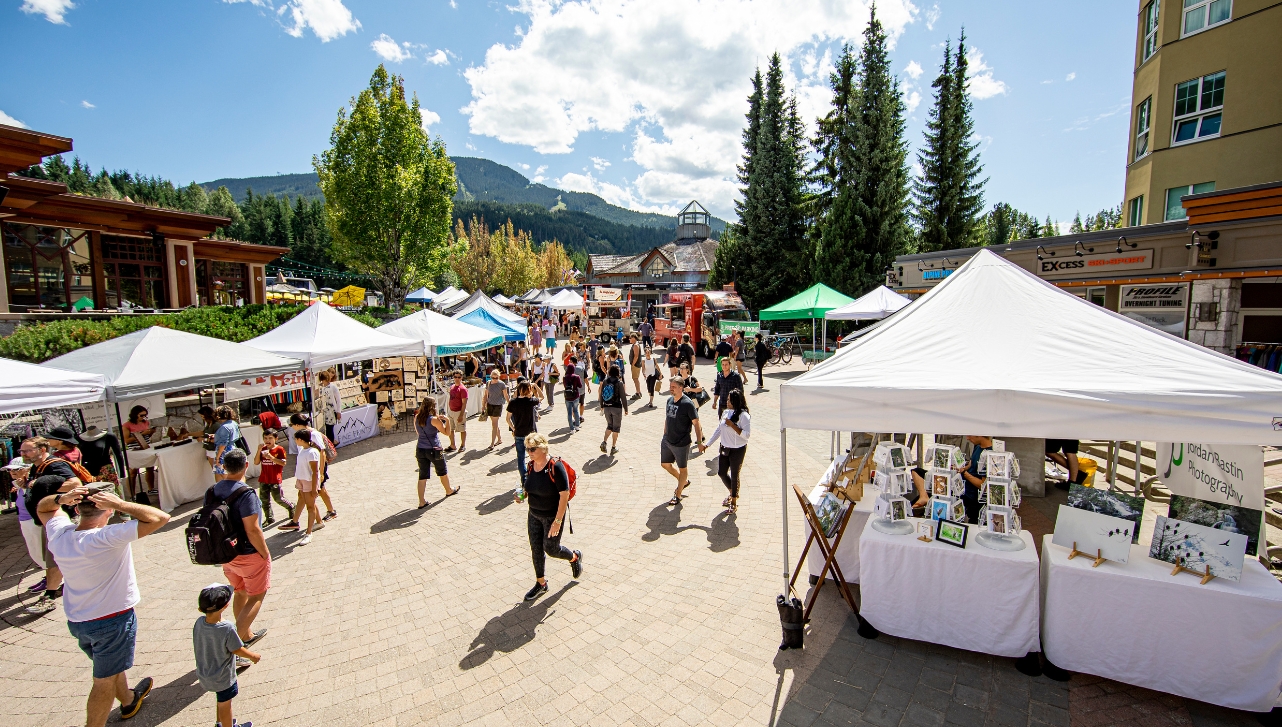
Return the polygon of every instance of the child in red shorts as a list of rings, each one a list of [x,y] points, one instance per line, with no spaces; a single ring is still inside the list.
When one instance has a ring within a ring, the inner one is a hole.
[[[277,434],[270,430],[264,430],[263,443],[255,456],[254,462],[262,467],[258,479],[260,500],[264,509],[265,525],[271,525],[274,521],[271,504],[271,498],[288,511],[288,521],[281,529],[285,529],[292,525],[292,529],[298,528],[294,518],[294,505],[284,499],[282,490],[283,470],[287,455],[286,450],[277,444]]]

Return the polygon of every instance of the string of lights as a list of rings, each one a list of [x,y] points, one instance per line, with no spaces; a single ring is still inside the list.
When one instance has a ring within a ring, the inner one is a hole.
[[[329,279],[335,279],[355,281],[367,281],[374,280],[373,276],[357,273],[333,270],[295,260],[288,257],[281,257],[278,262],[268,265],[266,269],[268,275],[283,274],[287,277],[323,277]]]

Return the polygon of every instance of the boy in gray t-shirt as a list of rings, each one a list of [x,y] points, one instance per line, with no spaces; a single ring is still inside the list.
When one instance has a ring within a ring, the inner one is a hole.
[[[193,628],[193,644],[199,682],[205,689],[216,693],[218,726],[223,727],[237,727],[233,718],[231,701],[238,693],[236,657],[242,657],[256,664],[261,659],[260,655],[247,649],[236,631],[235,625],[221,619],[232,598],[233,590],[228,584],[212,584],[201,591],[198,601],[199,610],[205,615],[196,621]],[[253,727],[251,722],[243,722],[238,727]]]

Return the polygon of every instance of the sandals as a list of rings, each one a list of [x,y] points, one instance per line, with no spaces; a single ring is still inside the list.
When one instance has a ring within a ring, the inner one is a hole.
[[[727,496],[729,497],[725,498],[721,504],[724,507],[730,507],[731,505],[731,497]]]
[[[674,495],[666,504],[667,506],[672,507],[676,506],[680,504],[680,498]]]
[[[737,501],[733,501],[729,504],[727,512],[731,514],[737,513]]]
[[[458,493],[461,489],[461,485],[456,487],[451,491],[444,497],[449,497],[458,494]]]

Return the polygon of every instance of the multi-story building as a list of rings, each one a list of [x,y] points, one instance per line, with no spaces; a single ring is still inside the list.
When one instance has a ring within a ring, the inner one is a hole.
[[[1282,180],[1282,73],[1282,3],[1277,0],[1140,0],[1136,35],[1130,134],[1126,169],[1124,220],[1128,227],[1185,219],[1180,197]]]

